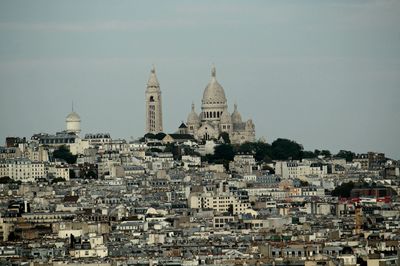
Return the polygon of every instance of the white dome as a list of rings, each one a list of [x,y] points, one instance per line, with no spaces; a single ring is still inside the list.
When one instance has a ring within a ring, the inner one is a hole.
[[[231,116],[227,110],[226,110],[221,114],[220,123],[223,124],[230,124],[232,123]]]
[[[187,124],[198,124],[200,123],[200,119],[198,115],[195,111],[195,108],[193,103],[192,105],[192,109],[188,116],[187,120]]]
[[[220,85],[216,79],[216,72],[214,67],[213,66],[212,73],[212,77],[209,83],[205,89],[203,95],[202,103],[205,104],[212,104],[216,103],[220,104],[224,104],[226,103],[226,99],[223,87]]]
[[[235,104],[234,107],[234,112],[232,114],[231,119],[232,117],[232,121],[235,125],[236,124],[242,123],[242,118],[240,114],[237,109],[237,104]]]
[[[71,111],[71,113],[67,115],[66,120],[66,122],[78,122],[82,121],[80,119],[80,117],[77,113],[73,111],[72,113]]]

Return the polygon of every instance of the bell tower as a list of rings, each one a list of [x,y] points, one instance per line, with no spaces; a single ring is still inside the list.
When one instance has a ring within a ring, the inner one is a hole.
[[[146,90],[145,94],[146,100],[146,133],[151,133],[156,134],[163,131],[162,116],[162,109],[161,92],[159,83],[156,75],[154,65],[151,71]]]

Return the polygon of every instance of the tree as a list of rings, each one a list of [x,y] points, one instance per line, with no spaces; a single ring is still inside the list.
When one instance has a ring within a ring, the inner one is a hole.
[[[351,190],[354,188],[355,184],[351,181],[350,182],[344,183],[343,183],[339,186],[338,186],[331,192],[332,196],[334,196],[346,198],[350,197]]]
[[[76,178],[76,175],[74,170],[73,169],[69,169],[69,173],[70,179],[72,179]]]
[[[144,136],[144,138],[155,139],[155,135],[152,133],[146,133]]]
[[[258,142],[246,142],[237,147],[236,152],[239,153],[244,153],[253,154],[256,161],[262,161],[265,159],[269,160],[268,159],[272,160],[273,159],[271,145],[260,141]]]
[[[8,176],[2,176],[4,177],[0,177],[0,184],[5,184],[12,183],[15,181]]]
[[[330,158],[332,156],[330,151],[328,150],[322,150],[321,153],[322,156],[324,156],[324,158]]]
[[[51,184],[53,184],[61,182],[65,182],[66,180],[64,178],[60,177],[55,177],[57,178],[52,179]]]
[[[218,138],[218,139],[222,138],[224,142],[224,143],[229,144],[231,143],[229,136],[230,135],[226,132],[221,132],[221,133]]]
[[[265,155],[265,156],[262,161],[262,162],[267,163],[272,163],[272,160],[270,156],[269,155]]]
[[[355,153],[351,151],[341,150],[334,156],[336,157],[346,159],[347,163],[348,162],[354,161],[353,160],[355,156]]]
[[[301,159],[301,158],[303,147],[299,144],[294,141],[290,141],[292,140],[278,138],[278,139],[273,142],[272,145],[272,152],[273,156],[272,158],[276,160],[286,160],[290,158],[294,160],[298,160]]]
[[[65,161],[69,164],[73,164],[76,163],[77,157],[75,154],[74,156],[64,144],[62,147],[61,145],[58,149],[54,150],[53,155],[54,158],[61,159]]]
[[[184,155],[199,156],[201,155],[192,148],[193,147],[187,146],[183,146],[183,149]]]
[[[166,135],[166,134],[162,132],[160,132],[158,133],[154,136],[157,140],[162,140]]]
[[[215,160],[222,159],[230,161],[232,161],[234,157],[235,153],[232,145],[228,144],[222,144],[215,147],[214,156],[214,158]]]
[[[309,186],[309,183],[307,181],[301,180],[300,181],[300,185],[301,187],[305,187]]]
[[[229,167],[229,162],[233,160],[235,153],[233,146],[229,144],[221,144],[217,146],[216,145],[213,155],[207,155],[202,158],[206,160],[210,163],[214,163],[223,164],[226,169],[230,168]]]
[[[164,152],[168,152],[172,153],[174,160],[178,160],[181,156],[181,151],[179,146],[178,146],[174,143],[170,143],[166,144],[166,146],[164,150]]]
[[[310,151],[303,151],[302,154],[302,158],[311,159],[311,158],[315,158],[317,157],[314,152]]]

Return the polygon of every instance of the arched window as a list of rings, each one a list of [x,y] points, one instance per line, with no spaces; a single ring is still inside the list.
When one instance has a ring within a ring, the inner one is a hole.
[[[149,100],[150,102],[154,102],[154,96],[151,96]]]
[[[214,110],[213,115],[213,117],[216,118],[216,112]]]

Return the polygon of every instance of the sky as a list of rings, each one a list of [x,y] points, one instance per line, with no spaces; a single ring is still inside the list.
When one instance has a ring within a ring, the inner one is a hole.
[[[353,0],[231,1],[121,1],[77,1],[37,1],[0,0],[0,139],[10,136],[29,137],[38,132],[54,133],[65,129],[65,118],[70,111],[72,101],[75,110],[81,117],[82,134],[88,133],[109,132],[113,138],[137,138],[145,133],[145,101],[144,94],[151,67],[155,65],[162,92],[164,128],[167,133],[176,131],[181,122],[186,120],[193,101],[199,114],[203,91],[210,79],[211,65],[216,65],[218,80],[225,90],[230,113],[235,102],[244,119],[252,118],[255,124],[257,138],[264,137],[269,143],[278,138],[288,138],[302,144],[306,150],[327,149],[334,153],[342,149],[361,153],[369,151],[384,152],[389,157],[400,160],[400,0]]]

